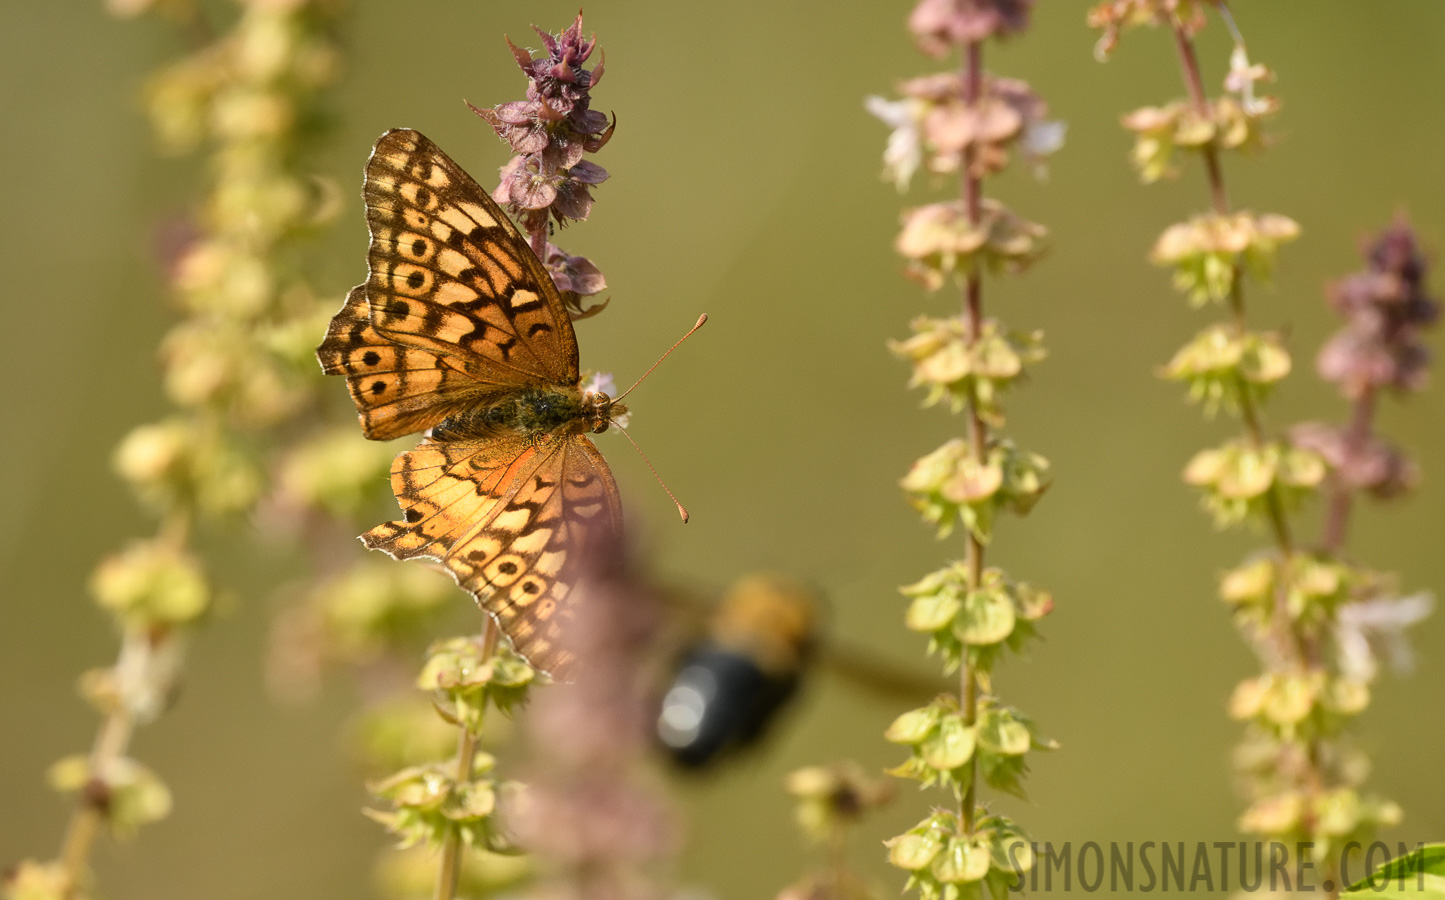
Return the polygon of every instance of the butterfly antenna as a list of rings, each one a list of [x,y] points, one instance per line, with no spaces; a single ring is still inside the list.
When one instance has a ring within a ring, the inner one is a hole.
[[[642,458],[655,478],[675,504],[684,523],[688,522],[690,518],[688,512],[665,483],[640,447],[625,429],[613,422],[612,424],[622,432]],[[707,317],[703,315],[703,319],[699,321],[699,326]]]
[[[630,393],[668,357],[678,346],[706,323],[708,316],[704,313],[699,318],[694,326],[676,342],[630,387],[621,395],[612,402],[619,402]],[[684,521],[687,516],[684,512]]]

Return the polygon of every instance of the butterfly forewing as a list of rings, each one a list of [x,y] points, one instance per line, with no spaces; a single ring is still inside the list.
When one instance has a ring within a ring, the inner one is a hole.
[[[485,382],[485,372],[464,370],[465,362],[444,353],[403,346],[381,336],[371,324],[364,286],[354,287],[341,311],[332,319],[325,339],[317,350],[324,372],[346,376],[349,391],[358,411],[364,434],[371,439],[386,440],[425,430],[475,402],[479,398],[501,389],[495,382]]]
[[[474,364],[511,383],[575,384],[578,378],[578,351],[572,325],[554,285],[524,239],[487,193],[433,143],[415,131],[395,130],[380,138],[368,164],[364,192],[371,238],[367,292],[373,323],[383,335],[406,345],[473,358]]]

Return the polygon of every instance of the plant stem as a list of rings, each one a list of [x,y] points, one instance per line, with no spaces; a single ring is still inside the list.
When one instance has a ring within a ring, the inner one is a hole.
[[[165,651],[167,643],[175,638],[169,633],[155,634],[129,628],[124,634],[113,671],[120,683],[119,695],[100,723],[88,760],[88,768],[94,778],[103,778],[127,752],[137,721],[130,684],[133,679],[148,683],[155,675],[154,660]],[[83,788],[66,828],[58,858],[66,877],[64,897],[74,897],[85,875],[90,852],[106,818],[105,797]],[[190,529],[190,513],[185,508],[176,508],[168,513],[159,526],[158,539],[177,549],[184,548]],[[169,686],[165,684],[148,684],[147,689],[162,694]],[[174,678],[173,671],[163,677]]]
[[[435,894],[436,900],[454,900],[459,881],[463,849],[459,830],[453,830],[446,838],[439,863]],[[464,726],[460,729],[455,776],[456,783],[470,782],[481,731],[480,719],[475,730]],[[481,661],[484,663],[492,658],[499,638],[499,629],[490,615],[486,615],[481,637],[482,645]]]
[[[1211,118],[1210,106],[1204,89],[1201,72],[1192,41],[1179,17],[1175,14],[1172,18],[1173,31],[1186,84],[1195,113],[1203,119]],[[1202,148],[1209,180],[1214,210],[1221,215],[1228,213],[1229,207],[1216,146],[1211,141]]]
[[[90,851],[105,819],[104,798],[83,789],[76,808],[67,827],[59,858],[66,875],[66,896],[72,896],[83,878]],[[135,720],[132,711],[122,699],[103,719],[89,758],[89,768],[92,773],[103,773],[112,768],[115,760],[124,756],[134,729]],[[149,642],[140,636],[128,634],[122,646],[121,655],[123,661],[117,664],[118,669],[127,664],[125,657],[150,653]]]
[[[971,225],[978,226],[981,221],[981,179],[975,171],[976,151],[971,142],[965,149],[961,166],[961,188],[966,214]],[[979,268],[976,263],[968,273],[965,286],[964,315],[970,348],[977,344],[983,327],[981,280]],[[975,41],[965,45],[963,57],[962,88],[965,102],[972,110],[978,107],[983,81],[981,42]],[[970,443],[974,459],[982,465],[986,462],[988,434],[976,397],[970,397],[968,408]],[[977,676],[966,652],[961,674],[960,697],[966,724],[972,726],[976,720],[977,694]],[[960,819],[965,833],[972,833],[975,820],[977,776],[976,765],[970,763],[967,784],[960,799]],[[977,590],[981,584],[984,565],[984,544],[970,529],[966,554],[970,590]]]
[[[1352,510],[1353,490],[1338,477],[1331,481],[1326,521],[1321,543],[1326,550],[1336,554],[1342,550],[1346,539],[1350,514]],[[1376,395],[1374,386],[1366,385],[1353,403],[1350,423],[1344,437],[1343,448],[1346,460],[1364,450],[1372,434]]]

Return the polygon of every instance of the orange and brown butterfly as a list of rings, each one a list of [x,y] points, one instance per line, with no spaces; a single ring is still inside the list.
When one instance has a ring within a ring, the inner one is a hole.
[[[361,536],[366,545],[400,559],[439,560],[494,618],[518,651],[537,667],[555,673],[569,664],[571,655],[557,644],[580,563],[590,553],[615,544],[623,521],[618,489],[606,462],[585,433],[603,433],[626,409],[603,392],[581,389],[578,348],[571,320],[553,281],[525,239],[485,190],[425,136],[410,130],[392,130],[378,140],[366,168],[364,194],[370,237],[368,280],[351,291],[317,351],[324,371],[345,377],[366,438],[384,440],[430,429],[422,444],[397,456],[390,473],[404,519],[383,524]]]

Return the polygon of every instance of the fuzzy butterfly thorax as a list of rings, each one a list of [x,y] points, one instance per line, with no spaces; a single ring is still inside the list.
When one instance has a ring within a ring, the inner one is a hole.
[[[611,400],[604,392],[585,392],[575,389],[540,387],[526,389],[498,397],[487,403],[451,416],[430,430],[430,436],[435,440],[453,441],[484,439],[509,431],[533,437],[548,435],[560,436],[606,432],[615,418],[626,414],[626,406]]]

